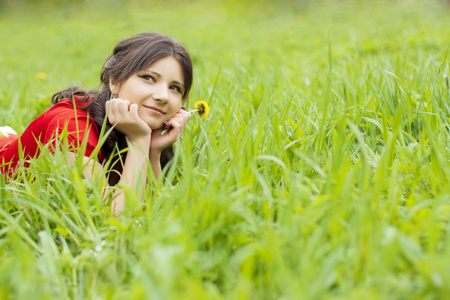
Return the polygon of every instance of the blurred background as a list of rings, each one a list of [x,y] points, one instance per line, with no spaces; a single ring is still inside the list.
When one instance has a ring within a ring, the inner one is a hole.
[[[239,88],[245,94],[254,80],[273,80],[272,75],[283,78],[307,94],[309,84],[315,80],[319,80],[329,64],[329,53],[333,56],[335,65],[342,61],[358,59],[394,62],[398,59],[417,60],[419,56],[444,56],[449,43],[450,13],[448,2],[441,0],[393,1],[239,1],[235,0],[225,1],[200,0],[192,1],[146,1],[142,0],[120,1],[68,1],[1,0],[0,5],[0,104],[3,108],[0,112],[0,118],[18,123],[22,128],[27,122],[17,115],[13,121],[5,109],[12,100],[9,96],[23,90],[24,94],[14,101],[21,110],[29,107],[22,102],[25,98],[45,106],[49,97],[55,92],[75,84],[97,89],[100,67],[115,44],[122,39],[142,31],[156,31],[172,36],[185,45],[192,56],[195,68],[195,79],[192,96],[196,98],[208,97],[217,74],[221,72],[219,88],[225,93],[230,87]],[[28,120],[33,112],[28,111],[21,114]]]

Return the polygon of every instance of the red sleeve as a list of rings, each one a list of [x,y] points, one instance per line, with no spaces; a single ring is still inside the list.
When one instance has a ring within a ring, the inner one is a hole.
[[[61,142],[60,146],[64,146],[60,140],[64,141],[64,137],[67,137],[67,143],[70,151],[79,152],[86,145],[84,156],[90,156],[99,142],[99,134],[93,119],[88,116],[86,112],[80,109],[75,110],[70,101],[66,100],[53,106],[33,121],[19,138],[9,143],[0,152],[0,172],[6,173],[7,167],[15,168],[18,162],[20,157],[19,153],[22,153],[25,160],[39,156],[40,145],[46,145],[50,143],[50,151],[54,151],[54,146]],[[99,151],[98,157],[100,160],[101,154]]]
[[[46,144],[51,143],[52,147],[57,144],[57,140],[62,143],[66,137],[70,152],[71,151],[79,153],[85,147],[84,156],[90,156],[99,142],[97,130],[96,126],[92,119],[86,115],[80,114],[75,115],[73,114],[61,114],[56,118],[50,119],[46,133],[41,143]],[[59,139],[55,139],[56,136]]]

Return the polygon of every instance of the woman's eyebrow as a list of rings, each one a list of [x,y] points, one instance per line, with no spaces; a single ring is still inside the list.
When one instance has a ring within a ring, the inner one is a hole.
[[[184,84],[178,81],[174,80],[174,81],[171,82],[177,84],[178,84],[182,86],[183,86],[184,89]]]
[[[152,73],[158,77],[162,77],[161,76],[160,74],[156,72],[151,70],[146,70],[151,73]]]
[[[155,75],[156,77],[161,78],[161,74],[159,74],[159,73],[152,70],[146,70],[149,72]],[[178,84],[184,87],[184,84],[176,80],[173,80],[172,83]]]

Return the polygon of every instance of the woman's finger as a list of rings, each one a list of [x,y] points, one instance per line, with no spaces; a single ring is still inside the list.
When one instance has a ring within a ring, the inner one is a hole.
[[[174,117],[169,120],[168,121],[166,125],[171,125],[172,123],[172,122],[176,121],[185,126],[190,118],[191,117],[190,113],[182,110],[180,110]]]
[[[138,117],[138,105],[136,104],[131,104],[129,108],[129,111],[131,115],[133,118]]]
[[[126,100],[119,100],[117,101],[117,105],[116,107],[118,115],[119,115],[123,118],[128,118],[129,109],[130,103],[131,105],[130,101]]]
[[[130,120],[129,111],[130,101],[121,99],[111,99],[108,103],[108,119],[112,125],[121,122]]]

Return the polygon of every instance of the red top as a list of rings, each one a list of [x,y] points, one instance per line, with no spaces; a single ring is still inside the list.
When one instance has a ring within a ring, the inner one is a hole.
[[[86,149],[83,156],[90,156],[97,145],[99,141],[99,133],[93,119],[87,115],[87,112],[73,106],[68,99],[54,105],[38,117],[29,125],[21,136],[11,135],[7,138],[0,137],[0,172],[5,174],[9,171],[13,171],[19,161],[19,145],[21,145],[23,156],[26,160],[38,156],[40,151],[39,146],[49,144],[53,147],[61,133],[67,128],[67,133],[63,137],[67,136],[67,141],[70,146],[70,150],[76,152],[79,147],[83,146],[83,142],[86,138]],[[77,106],[87,105],[76,101]],[[53,151],[51,146],[49,151]],[[99,159],[101,154],[98,152]]]

